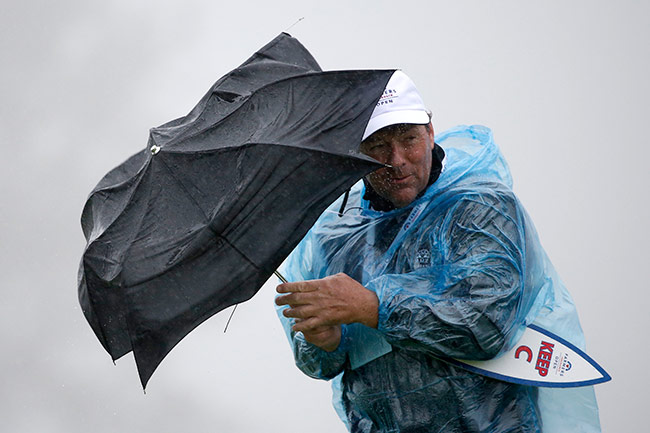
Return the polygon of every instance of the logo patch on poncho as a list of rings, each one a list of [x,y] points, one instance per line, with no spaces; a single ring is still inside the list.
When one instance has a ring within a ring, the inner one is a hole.
[[[419,251],[418,249],[416,256],[415,267],[416,269],[430,266],[431,262],[431,254],[429,250],[425,249],[420,249]]]

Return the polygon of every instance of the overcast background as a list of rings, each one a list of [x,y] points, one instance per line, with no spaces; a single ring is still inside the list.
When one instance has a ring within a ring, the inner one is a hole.
[[[253,300],[239,306],[227,333],[223,332],[229,309],[211,318],[180,343],[162,363],[143,394],[131,354],[113,364],[85,321],[77,302],[77,268],[85,243],[78,220],[88,193],[106,172],[146,145],[149,128],[186,114],[215,81],[301,17],[305,19],[289,30],[310,50],[324,69],[401,68],[413,78],[433,112],[437,132],[461,123],[489,125],[511,166],[516,191],[535,221],[543,244],[577,302],[590,353],[614,378],[596,387],[604,432],[638,431],[647,419],[649,298],[647,276],[649,266],[648,152],[650,3],[646,1],[369,1],[365,2],[253,1],[4,1],[0,15],[0,309],[0,429],[4,432],[344,432],[331,406],[329,385],[306,378],[296,369],[272,305],[274,284],[269,282]]]

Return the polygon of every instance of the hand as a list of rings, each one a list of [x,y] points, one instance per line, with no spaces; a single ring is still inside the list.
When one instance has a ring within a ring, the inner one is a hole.
[[[340,325],[335,326],[328,326],[318,327],[308,331],[302,331],[306,341],[326,351],[331,352],[337,349],[340,343],[342,333]]]
[[[276,305],[289,305],[290,308],[283,310],[285,317],[296,318],[296,323],[292,329],[296,332],[315,335],[323,331],[323,327],[330,327],[357,322],[373,328],[377,328],[379,302],[375,294],[347,275],[340,273],[322,279],[282,284],[276,287],[277,292],[283,295],[276,298]]]

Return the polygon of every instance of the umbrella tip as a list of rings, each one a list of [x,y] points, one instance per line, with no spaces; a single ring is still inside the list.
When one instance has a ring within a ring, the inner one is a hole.
[[[285,30],[285,32],[287,32],[293,27],[299,23],[300,21],[304,20],[304,17],[302,17],[300,18]]]

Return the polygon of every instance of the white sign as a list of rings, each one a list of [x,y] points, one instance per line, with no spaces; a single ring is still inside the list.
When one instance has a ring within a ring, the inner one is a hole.
[[[535,325],[529,325],[520,340],[513,349],[497,358],[485,361],[476,361],[451,359],[445,360],[453,364],[481,375],[508,382],[532,386],[547,387],[575,387],[593,385],[611,380],[611,376],[591,358],[577,347],[546,330]]]

